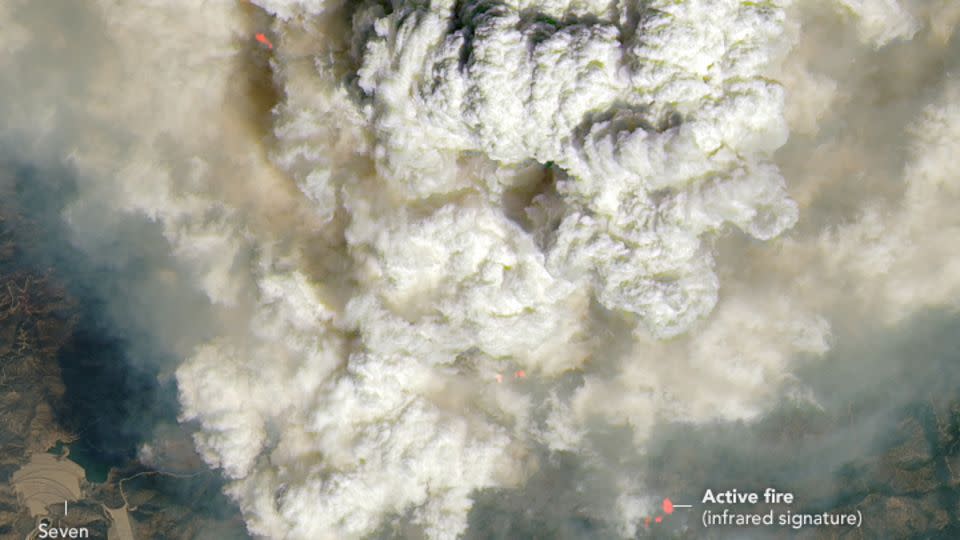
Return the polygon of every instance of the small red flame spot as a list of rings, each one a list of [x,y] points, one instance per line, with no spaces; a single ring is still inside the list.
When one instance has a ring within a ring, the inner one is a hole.
[[[525,378],[526,376],[526,374],[524,370],[519,370],[515,372],[515,377],[518,378]]]
[[[674,506],[672,502],[669,498],[665,498],[662,505],[663,511],[668,515],[672,514],[674,510]]]
[[[255,37],[257,41],[267,46],[268,48],[273,49],[273,46],[269,39],[267,38],[265,34],[261,33],[257,33]]]
[[[663,518],[661,516],[657,516],[655,519],[656,524],[657,523],[661,523]]]

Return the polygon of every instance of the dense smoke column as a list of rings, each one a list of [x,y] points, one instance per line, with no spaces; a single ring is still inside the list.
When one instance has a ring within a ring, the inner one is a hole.
[[[836,298],[891,300],[889,311],[905,314],[953,290],[952,284],[926,273],[923,287],[911,279],[913,267],[884,255],[913,244],[918,260],[941,262],[935,245],[919,241],[939,214],[928,171],[911,175],[910,206],[865,214],[848,226],[782,239],[820,184],[791,181],[792,202],[773,157],[787,139],[787,124],[813,134],[845,88],[812,67],[797,8],[785,2],[665,1],[368,2],[260,0],[251,5],[183,0],[133,5],[101,0],[81,8],[96,24],[94,49],[104,56],[68,82],[61,115],[43,116],[48,87],[11,112],[11,121],[41,141],[71,139],[61,148],[79,174],[79,194],[64,214],[80,248],[108,263],[124,253],[161,254],[171,260],[121,288],[117,309],[185,359],[175,367],[184,424],[196,428],[195,443],[207,463],[223,472],[252,532],[270,538],[355,538],[398,527],[445,539],[464,533],[476,494],[546,486],[558,453],[576,462],[593,524],[631,537],[655,500],[640,462],[652,429],[660,421],[704,422],[754,418],[783,396],[815,404],[817,397],[792,376],[797,359],[826,352]],[[817,6],[846,39],[867,50],[913,34],[918,24],[896,3],[878,0]],[[17,5],[7,48],[24,55],[35,32],[17,18]],[[153,237],[130,224],[149,221]],[[269,34],[270,50],[251,36]]]
[[[665,338],[680,333],[715,306],[719,285],[700,237],[731,223],[760,239],[772,238],[796,222],[796,207],[788,198],[782,177],[768,158],[786,139],[782,88],[766,76],[790,45],[784,38],[784,8],[742,2],[622,4],[620,14],[599,3],[587,13],[540,11],[548,6],[515,6],[508,3],[483,1],[399,4],[389,15],[376,3],[355,15],[354,36],[367,36],[358,83],[371,102],[378,141],[378,171],[403,198],[421,198],[471,187],[457,163],[465,152],[480,152],[508,170],[533,161],[557,165],[556,196],[540,196],[528,211],[552,276],[591,284],[598,300],[607,308],[632,313],[654,334]],[[490,196],[504,186],[481,186]]]
[[[328,233],[340,231],[349,264],[336,269],[304,253],[287,260],[290,276],[268,272],[255,278],[262,295],[254,335],[266,345],[262,352],[224,340],[206,347],[179,371],[187,415],[205,427],[198,441],[211,463],[223,467],[255,533],[360,536],[378,529],[384,518],[403,516],[435,538],[453,537],[463,531],[473,491],[521,483],[539,465],[530,448],[585,450],[593,416],[631,424],[640,445],[656,416],[671,408],[687,419],[750,417],[785,374],[790,351],[823,352],[827,331],[822,320],[783,301],[761,310],[762,297],[731,302],[693,344],[639,345],[652,357],[691,357],[692,365],[729,385],[704,392],[668,370],[635,388],[650,363],[622,365],[623,384],[591,376],[566,394],[493,386],[494,375],[518,365],[551,376],[599,359],[586,323],[593,315],[592,301],[635,324],[639,342],[678,335],[714,309],[720,288],[704,238],[730,224],[759,239],[770,239],[794,224],[798,212],[770,155],[787,140],[784,90],[774,79],[793,43],[785,5],[732,2],[578,4],[463,2],[265,3],[259,4],[279,16],[275,28],[282,38],[275,67],[286,98],[278,109],[273,159],[295,179]],[[644,508],[643,478],[630,474],[615,486],[617,525],[630,535]],[[746,343],[730,342],[730,332],[766,323],[772,312],[791,320]],[[773,346],[754,366],[709,360],[717,352],[734,356]],[[203,393],[220,379],[234,380],[229,399],[213,403]],[[503,208],[519,192],[533,199],[519,218]],[[269,394],[291,376],[297,379],[295,394],[279,402]],[[555,185],[544,190],[535,164],[550,164]],[[305,516],[306,501],[320,501],[322,511]],[[288,360],[261,368],[275,353]],[[611,404],[596,401],[603,394],[617,396]]]
[[[254,533],[300,537],[361,536],[377,529],[385,517],[405,516],[435,538],[462,533],[474,490],[520,484],[537,466],[536,447],[580,449],[585,429],[570,396],[516,385],[495,385],[496,375],[519,368],[543,375],[559,374],[592,359],[591,301],[642,324],[635,331],[665,337],[677,334],[710,311],[717,298],[717,280],[700,237],[730,222],[763,239],[791,226],[797,214],[768,155],[786,139],[782,91],[762,73],[786,48],[774,43],[784,12],[730,2],[687,10],[669,4],[639,7],[516,5],[486,2],[261,5],[278,13],[276,76],[285,96],[277,111],[273,160],[293,177],[316,214],[294,243],[235,226],[242,214],[225,206],[203,225],[229,250],[231,234],[255,257],[250,271],[249,337],[226,336],[201,346],[177,372],[186,419],[199,422],[198,446],[209,463],[223,469]],[[229,306],[241,290],[207,274],[213,301]],[[508,215],[503,206],[520,192],[533,199],[524,215]],[[536,164],[551,162],[557,184],[536,197],[543,176]],[[653,414],[659,396],[639,408]],[[633,492],[640,486],[633,480],[618,488]]]

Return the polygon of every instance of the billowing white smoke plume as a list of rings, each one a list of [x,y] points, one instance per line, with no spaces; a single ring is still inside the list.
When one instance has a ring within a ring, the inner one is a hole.
[[[388,14],[377,4],[357,11],[353,36],[364,37],[358,84],[364,93],[377,134],[377,170],[404,198],[416,199],[463,190],[473,182],[456,165],[465,152],[477,152],[501,164],[552,163],[559,169],[556,199],[541,198],[533,203],[544,219],[535,220],[536,235],[542,238],[546,267],[552,275],[574,282],[590,282],[602,306],[636,314],[654,334],[668,337],[684,330],[715,306],[718,286],[710,258],[699,237],[730,222],[760,238],[772,238],[796,221],[796,208],[786,195],[783,179],[767,157],[786,140],[782,87],[763,76],[785,46],[776,39],[784,32],[782,11],[738,2],[654,3],[643,9],[628,1],[613,12],[609,2],[580,3],[577,9],[555,3],[520,5],[490,1],[450,2],[402,3]]]
[[[755,239],[774,240],[802,216],[773,157],[788,138],[788,122],[812,133],[838,96],[837,84],[807,67],[798,11],[789,2],[589,0],[438,1],[254,0],[259,8],[230,1],[170,0],[134,3],[99,0],[87,7],[105,44],[64,105],[68,119],[52,119],[82,135],[68,144],[80,178],[80,196],[67,213],[81,246],[102,256],[104,235],[122,238],[112,249],[161,249],[174,255],[175,267],[146,276],[141,306],[169,306],[168,289],[201,291],[214,309],[203,320],[181,308],[181,321],[151,321],[186,358],[176,371],[185,421],[196,422],[196,446],[210,465],[221,469],[252,533],[272,538],[358,538],[405,519],[434,539],[463,534],[476,490],[520,486],[538,467],[537,454],[562,450],[593,457],[591,430],[599,424],[630,426],[639,449],[656,421],[752,418],[785,392],[810,400],[789,376],[797,355],[826,351],[830,329],[826,316],[842,297],[891,309],[889,321],[956,293],[957,284],[930,275],[918,280],[910,263],[890,255],[899,249],[913,249],[912,261],[937,260],[937,239],[925,236],[946,206],[930,190],[950,191],[938,169],[959,120],[952,97],[923,122],[905,205],[833,230],[757,247],[720,280],[715,260],[717,235],[736,229]],[[870,48],[913,35],[921,24],[893,0],[838,0],[827,6]],[[624,472],[605,520],[631,536],[648,508],[643,479]],[[131,215],[156,221],[166,245],[141,247],[122,225]],[[278,101],[271,115],[257,109],[273,90],[243,90],[255,67],[271,69]],[[13,54],[28,50],[30,38],[17,18],[27,3],[0,10],[14,29]],[[251,50],[255,32],[268,32],[276,49]],[[43,111],[43,94],[21,108]]]
[[[270,465],[252,463],[267,442],[230,434],[235,405],[214,403],[200,393],[214,384],[197,375],[220,377],[220,352],[190,362],[179,372],[186,408],[207,427],[200,443],[239,480],[236,491],[257,532],[359,536],[373,531],[385,516],[411,513],[433,538],[451,537],[463,530],[473,491],[523,480],[530,444],[561,448],[582,443],[569,440],[573,413],[563,400],[534,404],[519,387],[495,385],[495,373],[529,368],[540,377],[577,367],[592,355],[585,326],[591,296],[606,308],[632,316],[655,336],[674,336],[708,313],[717,301],[718,282],[700,236],[731,223],[760,238],[771,238],[794,223],[797,211],[769,154],[786,141],[783,89],[765,76],[785,54],[783,11],[729,2],[612,6],[608,4],[449,2],[366,3],[352,9],[352,29],[338,42],[332,27],[348,19],[339,5],[262,5],[290,21],[277,24],[293,49],[303,47],[313,32],[328,33],[313,50],[314,63],[279,63],[286,97],[279,119],[277,162],[292,174],[323,217],[335,223],[338,206],[346,211],[344,230],[357,286],[338,322],[359,334],[342,374],[322,380],[269,454]],[[518,220],[503,208],[514,197],[538,189],[537,163],[551,163],[557,190],[537,196]],[[639,391],[628,408],[641,438],[665,400],[662,394]],[[757,393],[745,387],[720,414],[740,415]],[[694,417],[711,416],[715,400],[695,397]],[[304,471],[304,452],[322,452],[323,460]],[[609,382],[588,380],[580,400]],[[228,460],[237,440],[244,440],[244,454]],[[321,510],[304,519],[310,500]],[[621,410],[613,402],[589,408]],[[545,425],[530,424],[537,414],[546,416]],[[273,405],[267,414],[291,414]],[[369,158],[369,172],[356,164]],[[284,486],[280,496],[267,486]]]

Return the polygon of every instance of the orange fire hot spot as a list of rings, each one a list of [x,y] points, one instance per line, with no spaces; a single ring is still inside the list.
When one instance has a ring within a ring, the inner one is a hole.
[[[663,511],[668,515],[672,514],[674,510],[674,506],[672,502],[669,498],[665,498],[663,502],[662,507]]]
[[[261,33],[257,33],[255,36],[256,40],[262,44],[266,45],[268,48],[273,49],[273,45],[269,39],[267,38],[265,34]]]

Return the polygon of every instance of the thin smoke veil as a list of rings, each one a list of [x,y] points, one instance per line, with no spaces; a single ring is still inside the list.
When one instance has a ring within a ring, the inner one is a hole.
[[[263,11],[231,2],[173,1],[131,5],[103,0],[83,5],[98,31],[89,53],[100,59],[72,75],[69,93],[46,90],[60,112],[44,117],[44,96],[22,98],[12,126],[67,155],[80,176],[78,197],[64,213],[81,249],[108,260],[112,251],[162,251],[178,262],[173,268],[144,273],[140,289],[113,302],[179,316],[179,321],[154,316],[143,330],[164,337],[184,359],[175,369],[185,421],[196,427],[195,444],[208,464],[221,470],[252,534],[282,538],[351,538],[374,534],[387,523],[406,520],[434,539],[463,534],[478,490],[524,487],[550,452],[569,452],[617,482],[581,497],[607,497],[595,517],[631,537],[652,506],[645,479],[629,467],[659,421],[701,422],[755,418],[782,398],[816,401],[791,374],[800,361],[826,353],[845,298],[888,325],[957,294],[941,247],[947,240],[958,99],[950,90],[913,121],[902,199],[857,201],[858,218],[840,226],[798,230],[823,185],[777,159],[790,131],[814,138],[846,97],[852,83],[822,69],[805,31],[804,9],[832,18],[862,55],[913,36],[937,17],[935,9],[878,0],[824,2],[815,7],[767,4],[587,1],[437,2],[254,1]],[[24,2],[0,6],[10,65],[29,63],[41,31],[30,29],[30,6]],[[596,435],[606,426],[626,427],[634,447],[614,452]],[[130,218],[154,222],[162,240],[148,244],[124,225]],[[205,298],[211,309],[193,312],[172,290],[190,290]],[[266,30],[276,48],[267,53],[250,36]],[[250,90],[268,69],[272,85]]]

